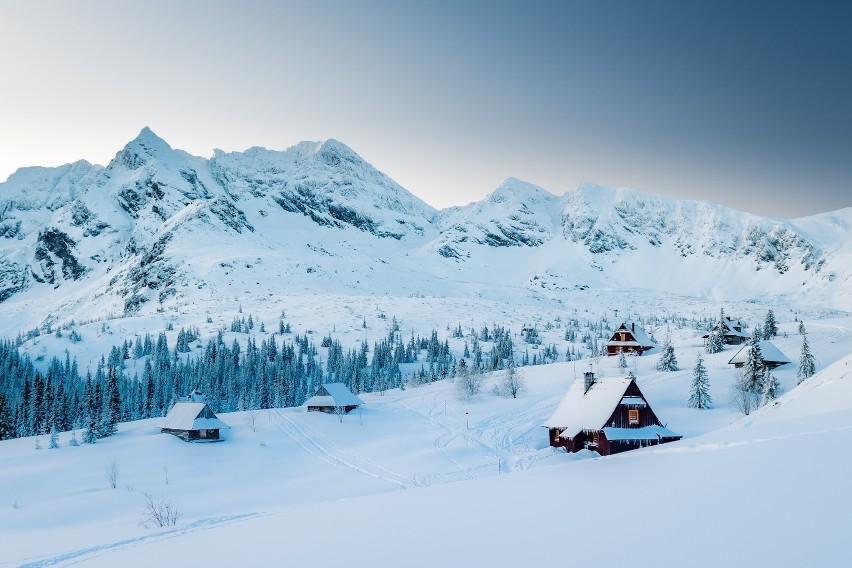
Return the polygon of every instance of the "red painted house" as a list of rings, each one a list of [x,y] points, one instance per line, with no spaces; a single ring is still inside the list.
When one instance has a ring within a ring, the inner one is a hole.
[[[681,436],[666,428],[660,421],[641,392],[632,375],[625,378],[595,378],[594,373],[588,371],[582,380],[575,380],[552,416],[544,425],[548,429],[550,445],[554,447],[563,447],[569,452],[576,452],[584,448],[596,451],[603,456],[648,446],[679,440]]]
[[[610,340],[606,342],[607,356],[615,356],[622,352],[639,355],[655,347],[655,344],[645,332],[636,322],[628,321],[621,324],[614,332]]]

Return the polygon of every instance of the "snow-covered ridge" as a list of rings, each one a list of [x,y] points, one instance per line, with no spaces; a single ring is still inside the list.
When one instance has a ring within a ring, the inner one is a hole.
[[[79,162],[55,168],[25,168],[0,185],[0,308],[19,326],[7,329],[13,333],[47,320],[143,313],[203,305],[235,291],[262,296],[290,291],[392,295],[468,295],[473,290],[499,302],[518,286],[549,298],[592,288],[651,288],[669,293],[740,299],[769,295],[795,297],[841,309],[852,309],[852,257],[849,244],[852,209],[791,221],[762,218],[706,202],[681,201],[657,195],[588,184],[559,197],[533,184],[510,178],[481,201],[437,212],[338,141],[304,142],[282,151],[254,147],[242,152],[216,152],[209,160],[175,149],[146,127],[104,167]]]

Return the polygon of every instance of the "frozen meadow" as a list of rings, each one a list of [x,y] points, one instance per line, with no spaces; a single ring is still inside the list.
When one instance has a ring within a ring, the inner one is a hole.
[[[775,371],[787,394],[745,418],[728,405],[728,391],[737,374],[727,363],[737,348],[705,356],[715,406],[707,411],[685,407],[695,357],[703,350],[702,340],[683,331],[674,342],[681,372],[654,371],[657,353],[630,362],[640,387],[661,419],[684,440],[604,458],[585,451],[572,455],[549,447],[543,423],[573,380],[591,365],[600,376],[623,375],[613,358],[523,368],[527,389],[518,399],[499,397],[490,391],[500,372],[487,376],[483,393],[469,402],[460,401],[450,380],[380,394],[361,394],[367,405],[343,418],[294,408],[220,414],[231,427],[221,444],[189,444],[159,431],[157,418],[120,425],[119,433],[93,445],[69,446],[70,433],[60,434],[60,448],[49,449],[47,437],[17,439],[0,443],[0,566],[151,566],[190,561],[219,566],[286,564],[370,566],[383,565],[540,565],[562,561],[604,566],[627,560],[637,565],[835,565],[844,555],[851,495],[843,489],[850,462],[843,449],[852,446],[852,380],[849,375],[852,317],[806,321],[819,372],[797,387],[795,367],[802,341],[793,322],[783,323],[775,343],[794,362]],[[170,503],[181,513],[174,527],[141,526],[149,495],[157,503]]]

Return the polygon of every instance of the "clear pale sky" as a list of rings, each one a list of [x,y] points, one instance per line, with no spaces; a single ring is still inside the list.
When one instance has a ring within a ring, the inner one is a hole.
[[[489,1],[324,1],[296,2],[144,1],[43,2],[4,0],[0,4],[0,181],[21,166],[53,166],[81,159],[104,165],[146,125],[175,147],[206,158],[216,148],[241,151],[253,145],[282,150],[302,140],[339,139],[426,202],[438,208],[479,200],[511,175],[561,195],[585,181],[719,203],[766,216],[795,217],[852,206],[852,2],[721,1],[705,2],[657,1],[509,2]]]

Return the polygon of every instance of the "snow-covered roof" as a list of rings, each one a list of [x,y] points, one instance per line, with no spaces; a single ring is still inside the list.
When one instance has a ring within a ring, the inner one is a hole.
[[[621,330],[624,330],[632,334],[636,343],[627,341],[625,342],[614,340],[607,342],[607,345],[637,345],[643,347],[653,347],[655,344],[646,333],[639,323],[628,319],[613,331],[612,337]]]
[[[600,430],[621,400],[633,378],[597,378],[588,391],[584,393],[585,385],[583,378],[575,379],[554,413],[544,424],[547,428],[560,428],[567,437],[572,437],[583,430]]]
[[[344,383],[327,383],[320,386],[315,395],[305,402],[305,406],[321,406],[325,407],[336,406],[357,406],[364,403],[355,395],[354,395]]]
[[[164,419],[161,427],[165,429],[178,430],[225,429],[230,427],[215,416],[215,415],[204,402],[195,402],[179,401],[173,406]]]
[[[628,406],[632,406],[643,407],[648,406],[646,402],[642,397],[634,396],[624,396],[619,403]]]
[[[763,340],[758,343],[764,361],[769,362],[782,364],[791,362],[772,342]],[[736,364],[745,363],[752,346],[748,344],[743,347],[730,359],[729,364]]]
[[[660,425],[652,425],[639,428],[623,428],[607,427],[602,429],[608,441],[645,440],[657,440],[661,438],[680,438],[681,436],[670,430]]]

